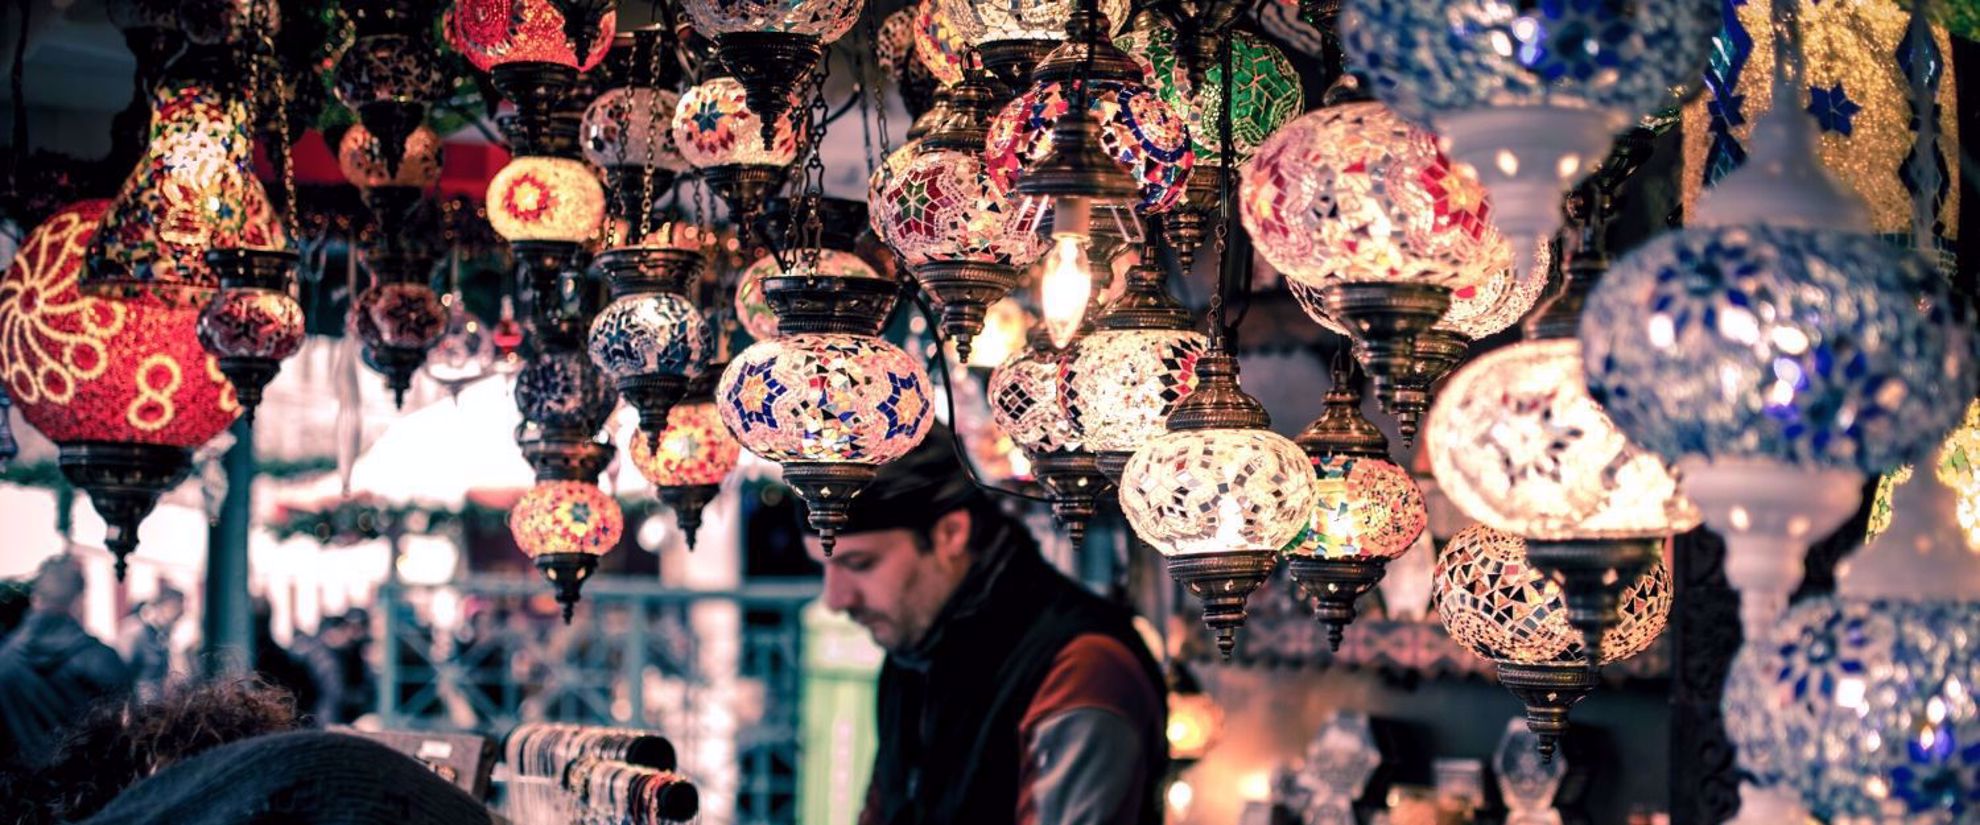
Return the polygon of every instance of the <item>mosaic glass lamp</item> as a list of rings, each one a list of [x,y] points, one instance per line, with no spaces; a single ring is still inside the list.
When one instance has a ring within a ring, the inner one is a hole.
[[[513,159],[498,172],[488,185],[487,198],[489,222],[497,233],[509,241],[587,242],[596,236],[605,216],[605,196],[599,180],[582,161],[570,158],[546,156],[520,156]]]
[[[1608,153],[1612,137],[1644,116],[1673,104],[1673,93],[1700,75],[1718,19],[1718,6],[1684,0],[1657,0],[1628,4],[1579,2],[1508,4],[1494,0],[1351,0],[1343,4],[1339,24],[1346,57],[1373,80],[1373,91],[1411,123],[1433,129],[1447,141],[1451,159],[1470,168],[1492,194],[1498,227],[1517,242],[1516,254],[1559,227],[1560,198]]]
[[[687,294],[688,286],[699,278],[703,265],[699,232],[665,225],[648,240],[667,239],[671,242],[614,248],[600,253],[593,262],[594,270],[608,280],[614,298],[593,321],[589,329],[588,348],[591,358],[615,384],[621,397],[639,412],[641,428],[654,439],[667,424],[669,410],[684,396],[689,380],[698,375],[714,350],[713,332]]]
[[[196,326],[197,338],[235,388],[236,398],[250,423],[266,386],[278,374],[281,362],[299,352],[304,341],[305,321],[302,307],[292,293],[292,271],[298,255],[287,250],[217,249],[207,252],[206,265],[218,275],[220,289],[200,313]]]
[[[717,76],[690,88],[681,98],[670,125],[676,146],[689,165],[699,170],[730,207],[742,215],[755,212],[767,192],[776,187],[797,156],[800,127],[792,112],[798,107],[786,106],[784,115],[775,119],[775,129],[766,129],[764,117],[750,106],[744,87],[733,77]]]
[[[1648,648],[1665,627],[1673,597],[1670,573],[1662,563],[1653,564],[1624,589],[1619,599],[1619,621],[1605,636],[1600,659],[1591,663],[1580,632],[1569,620],[1569,609],[1560,584],[1527,561],[1526,542],[1514,534],[1475,524],[1454,536],[1438,558],[1434,593],[1439,617],[1452,639],[1482,658],[1496,662],[1500,682],[1525,703],[1528,726],[1539,738],[1538,749],[1544,759],[1551,759],[1566,728],[1569,710],[1597,686],[1597,667],[1630,658]]]
[[[1165,557],[1170,574],[1203,602],[1203,620],[1215,633],[1218,646],[1227,660],[1236,645],[1236,630],[1244,624],[1246,599],[1277,567],[1278,551],[1298,535],[1310,518],[1315,497],[1312,466],[1296,443],[1271,431],[1264,407],[1238,387],[1236,358],[1215,348],[1195,365],[1202,382],[1168,417],[1167,431],[1148,440],[1128,460],[1118,483],[1121,510],[1135,533]]]
[[[748,451],[782,465],[784,479],[807,504],[808,518],[828,556],[847,517],[847,506],[882,465],[906,454],[926,436],[933,416],[929,380],[920,362],[878,336],[898,297],[899,285],[887,279],[833,276],[801,266],[764,280],[763,289],[779,318],[779,337],[757,341],[738,355],[724,371],[715,393],[724,424]]]
[[[1356,616],[1355,601],[1381,582],[1388,562],[1411,549],[1428,524],[1428,511],[1421,492],[1407,471],[1390,459],[1387,438],[1360,412],[1361,399],[1345,368],[1336,368],[1322,414],[1294,439],[1310,460],[1315,476],[1315,504],[1305,527],[1283,550],[1291,577],[1318,603],[1316,618],[1327,626],[1329,648],[1338,651],[1343,632]]]
[[[592,70],[605,60],[616,31],[616,11],[613,4],[567,0],[458,0],[444,16],[443,27],[449,44],[481,71],[490,72],[503,65],[548,64],[582,72]]]
[[[377,156],[387,176],[397,176],[400,158],[417,154],[408,150],[408,141],[423,127],[432,102],[446,97],[453,91],[443,58],[427,31],[415,28],[417,15],[409,13],[396,30],[370,29],[347,47],[332,69],[337,100],[356,114],[366,135],[378,142]]]
[[[447,325],[440,339],[435,343],[422,367],[427,376],[446,388],[450,396],[457,398],[461,389],[494,373],[497,357],[493,329],[468,309],[463,295],[457,287],[441,298],[447,310]]]
[[[943,86],[953,86],[962,82],[966,70],[982,67],[981,59],[958,27],[951,23],[946,10],[936,0],[923,0],[914,13],[911,34],[912,51],[916,61],[922,66]]]
[[[1100,469],[1109,477],[1118,479],[1129,457],[1165,430],[1165,421],[1198,386],[1198,363],[1207,345],[1207,336],[1191,328],[1190,312],[1165,291],[1163,270],[1147,259],[1128,270],[1126,289],[1093,320],[1093,331],[1081,338],[1065,355],[1059,400],[1082,448],[1096,455]]]
[[[993,422],[1017,444],[1031,463],[1032,474],[1050,494],[1054,516],[1075,548],[1082,545],[1086,526],[1097,511],[1099,498],[1109,483],[1092,453],[1084,448],[1061,400],[1066,352],[1054,347],[1042,325],[1035,325],[1028,334],[1026,346],[992,372],[987,391]]]
[[[1211,172],[1227,163],[1242,166],[1265,139],[1301,114],[1304,96],[1297,71],[1283,52],[1255,33],[1239,30],[1230,31],[1234,82],[1226,83],[1214,43],[1184,36],[1179,28],[1154,15],[1138,15],[1129,31],[1116,38],[1116,44],[1130,54],[1144,70],[1146,83],[1187,122],[1197,166],[1205,169],[1190,176],[1183,200],[1163,220],[1164,238],[1176,252],[1182,272],[1192,271],[1195,252],[1206,240],[1206,224],[1217,210],[1217,176]],[[1231,87],[1236,89],[1232,105],[1232,158],[1225,159],[1215,138],[1222,97]]]
[[[635,435],[630,446],[635,468],[655,486],[660,500],[672,509],[690,550],[695,548],[703,510],[717,495],[723,482],[738,463],[741,445],[723,423],[715,396],[716,380],[725,365],[713,365],[690,381],[684,398],[670,410],[665,425],[652,440]]]
[[[78,289],[88,250],[111,205],[98,199],[75,204],[54,213],[31,233],[0,280],[0,355],[0,378],[25,421],[59,446],[59,462],[66,480],[87,492],[106,525],[106,546],[114,554],[120,579],[128,556],[137,548],[139,526],[162,494],[191,474],[192,452],[229,427],[239,412],[234,388],[194,335],[199,307],[141,291],[125,297],[93,295]]]
[[[683,3],[697,31],[714,38],[721,63],[745,90],[749,109],[759,114],[759,135],[765,143],[771,142],[777,127],[773,124],[785,118],[793,108],[792,97],[810,86],[813,75],[824,56],[824,47],[844,36],[861,17],[863,0],[687,0]]]
[[[1452,304],[1451,291],[1485,284],[1512,264],[1508,245],[1492,225],[1492,209],[1482,188],[1448,162],[1438,148],[1435,136],[1404,121],[1382,103],[1360,98],[1359,81],[1348,75],[1328,94],[1334,104],[1302,116],[1268,138],[1242,171],[1239,201],[1243,221],[1260,254],[1292,283],[1317,294],[1326,310],[1315,319],[1346,328],[1356,341],[1356,353],[1384,409],[1396,414],[1398,396],[1411,377],[1416,338],[1434,326]],[[1405,438],[1414,436],[1414,422],[1409,420]]]
[[[565,623],[571,620],[583,583],[597,570],[598,558],[616,547],[624,531],[624,516],[617,502],[601,490],[594,481],[566,479],[540,480],[513,507],[507,521],[517,545],[556,588],[556,599],[562,606]]]
[[[1018,210],[1012,192],[995,181],[981,157],[994,95],[988,74],[976,68],[949,92],[950,115],[921,140],[899,170],[888,176],[875,202],[880,234],[907,265],[941,317],[941,330],[956,346],[960,358],[968,360],[972,339],[982,331],[987,308],[1019,285],[1026,267],[1046,252],[1039,236],[1018,226]]]
[[[977,51],[985,68],[991,71],[1007,90],[1022,90],[1030,84],[1035,67],[1064,41],[1066,26],[1080,0],[1044,0],[1040,2],[1012,3],[1001,0],[931,0],[961,40]],[[1108,20],[1120,21],[1128,18],[1129,4],[1123,0],[1102,0],[1100,10]]]
[[[226,45],[193,45],[174,61],[151,98],[151,130],[142,157],[120,188],[99,232],[94,234],[82,288],[96,294],[147,292],[169,301],[196,305],[207,301],[219,287],[219,275],[206,265],[206,252],[218,248],[280,250],[287,244],[285,233],[253,168],[253,142],[238,53]]]
[[[387,144],[359,122],[349,127],[339,142],[338,155],[339,169],[348,181],[362,190],[378,187],[402,187],[428,189],[438,182],[442,174],[443,144],[439,135],[429,126],[421,124],[401,140],[399,154],[393,157]]]
[[[1759,643],[1749,642],[1735,660],[1725,696],[1728,732],[1739,750],[1740,766],[1770,788],[1743,790],[1796,815],[1812,814],[1831,821],[1959,822],[1971,816],[1980,793],[1973,742],[1980,737],[1980,715],[1967,685],[1980,676],[1980,601],[1980,554],[1957,523],[1955,493],[1933,473],[1918,473],[1898,487],[1894,503],[1900,515],[1894,528],[1857,553],[1840,571],[1838,595],[1801,601],[1780,614]]]
[[[746,268],[740,280],[733,304],[736,318],[753,339],[760,341],[778,337],[778,317],[765,290],[765,280],[785,274],[784,266],[775,255],[766,255]],[[788,253],[795,263],[803,266],[805,271],[836,279],[865,279],[884,282],[884,277],[863,259],[852,253],[828,248],[799,248]]]
[[[641,220],[650,220],[654,201],[672,185],[677,174],[690,168],[674,142],[671,124],[681,96],[675,90],[646,86],[632,86],[609,89],[588,105],[580,125],[580,144],[584,158],[602,171],[607,190],[613,202],[609,209],[614,222],[609,242],[635,243]],[[651,32],[640,32],[641,41],[656,37]]]

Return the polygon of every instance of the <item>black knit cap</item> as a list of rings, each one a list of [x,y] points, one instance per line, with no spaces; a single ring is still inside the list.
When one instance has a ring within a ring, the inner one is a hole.
[[[902,458],[879,467],[877,477],[850,502],[848,524],[839,530],[841,535],[892,529],[926,530],[944,515],[959,509],[975,507],[987,501],[987,496],[975,485],[954,448],[954,439],[949,428],[934,422],[920,444]]]

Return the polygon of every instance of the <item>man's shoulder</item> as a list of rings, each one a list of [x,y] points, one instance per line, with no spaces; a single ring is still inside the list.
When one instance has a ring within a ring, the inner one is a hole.
[[[1160,717],[1162,704],[1161,694],[1141,656],[1117,635],[1100,632],[1085,632],[1075,636],[1059,650],[1024,715],[1021,727],[1028,728],[1043,720],[1067,711],[1085,708],[1109,710],[1134,721]]]

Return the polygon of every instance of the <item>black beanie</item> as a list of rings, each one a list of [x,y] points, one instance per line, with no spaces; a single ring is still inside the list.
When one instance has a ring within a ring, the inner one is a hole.
[[[902,458],[879,467],[876,478],[850,501],[847,524],[838,532],[846,534],[894,529],[926,530],[942,516],[959,509],[974,508],[988,500],[986,495],[975,485],[955,450],[951,429],[939,423],[932,423],[921,443]]]

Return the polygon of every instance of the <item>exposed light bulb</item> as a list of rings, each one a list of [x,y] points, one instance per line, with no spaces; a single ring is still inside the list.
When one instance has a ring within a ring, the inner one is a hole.
[[[1055,235],[1055,245],[1040,282],[1041,298],[1046,328],[1054,345],[1062,348],[1070,343],[1080,323],[1091,293],[1092,285],[1091,265],[1086,253],[1086,239],[1080,235]]]

